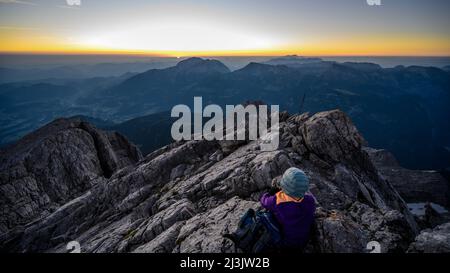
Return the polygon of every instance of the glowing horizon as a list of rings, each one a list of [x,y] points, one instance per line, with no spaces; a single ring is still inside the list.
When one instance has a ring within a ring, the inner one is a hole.
[[[449,1],[439,0],[424,1],[416,0],[398,0],[394,2],[384,1],[381,7],[368,6],[365,0],[337,1],[323,0],[319,1],[285,0],[282,5],[275,1],[214,1],[175,0],[168,3],[164,1],[111,1],[83,1],[80,7],[64,6],[65,1],[0,1],[0,54],[108,54],[182,57],[191,56],[274,56],[295,54],[305,56],[450,56],[450,20],[446,14],[450,7]]]

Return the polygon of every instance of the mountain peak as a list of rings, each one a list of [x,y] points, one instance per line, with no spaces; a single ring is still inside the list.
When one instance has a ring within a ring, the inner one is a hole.
[[[186,67],[190,66],[197,65],[205,61],[204,59],[197,57],[191,57],[186,59],[185,59],[179,62],[176,66],[181,67]]]
[[[227,73],[231,71],[224,64],[217,60],[209,59],[204,59],[197,57],[192,57],[181,61],[175,66],[179,70],[181,70],[190,73]]]
[[[289,70],[290,69],[286,66],[280,65],[271,65],[263,63],[250,62],[250,63],[241,69],[240,69],[234,72],[238,73],[242,73],[251,75],[255,76],[257,75],[261,75],[267,73],[277,73],[277,72]]]

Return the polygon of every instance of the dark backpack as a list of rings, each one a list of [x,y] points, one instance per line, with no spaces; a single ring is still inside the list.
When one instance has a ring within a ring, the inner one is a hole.
[[[276,252],[280,247],[282,239],[279,224],[271,212],[265,211],[254,211],[253,209],[249,209],[241,218],[238,224],[239,225],[234,233],[222,235],[226,238],[230,239],[234,244],[236,250],[239,249],[246,253],[253,253]]]

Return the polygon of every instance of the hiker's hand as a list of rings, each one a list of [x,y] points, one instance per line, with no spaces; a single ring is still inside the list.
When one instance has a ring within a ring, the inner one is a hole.
[[[277,187],[271,187],[268,192],[270,196],[271,195],[274,195],[279,191],[281,190]]]

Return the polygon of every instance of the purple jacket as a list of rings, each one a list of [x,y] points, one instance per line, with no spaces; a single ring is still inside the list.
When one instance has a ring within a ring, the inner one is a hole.
[[[266,209],[272,212],[281,226],[283,238],[283,246],[287,248],[303,248],[307,243],[310,229],[314,220],[315,204],[314,198],[311,193],[306,194],[301,201],[295,201],[282,192],[279,192],[275,195],[270,196],[267,192],[260,198],[261,205]]]

